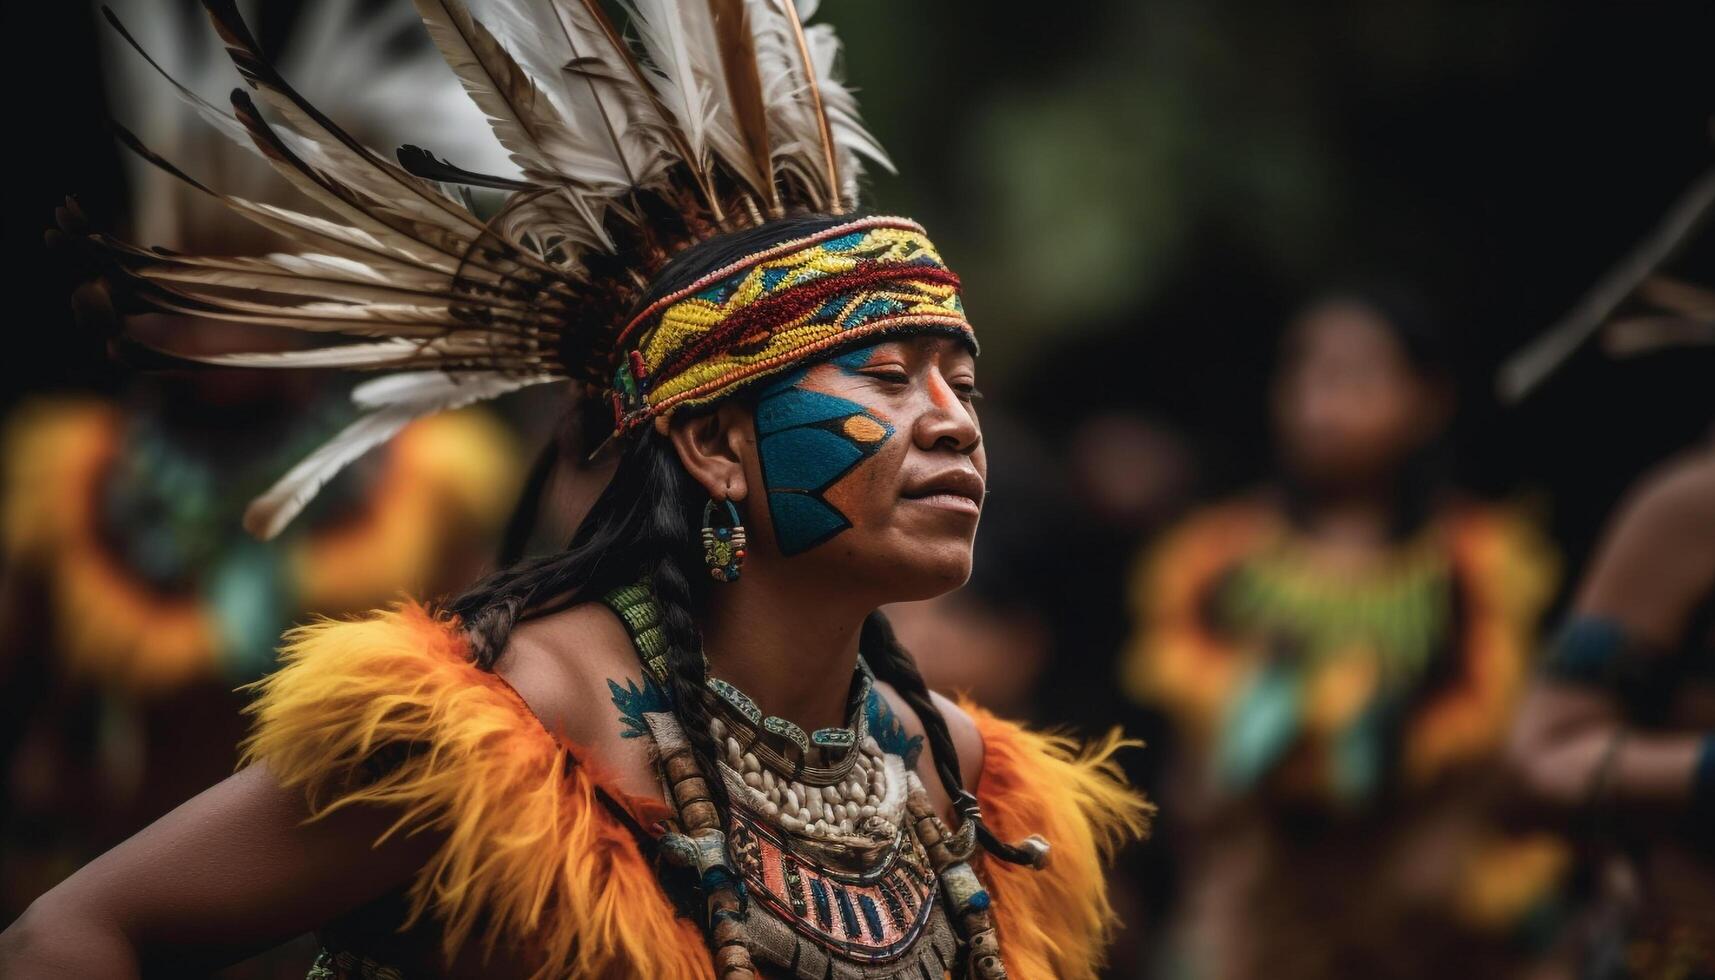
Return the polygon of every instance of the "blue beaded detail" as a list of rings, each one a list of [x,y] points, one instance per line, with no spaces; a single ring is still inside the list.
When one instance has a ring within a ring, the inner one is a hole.
[[[877,904],[869,896],[860,894],[858,898],[858,904],[873,941],[882,942],[884,935],[884,929]]]

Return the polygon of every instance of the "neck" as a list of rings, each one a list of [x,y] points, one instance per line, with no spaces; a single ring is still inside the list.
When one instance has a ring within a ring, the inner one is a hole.
[[[703,640],[712,673],[738,687],[754,700],[765,714],[779,716],[809,730],[847,725],[846,704],[857,656],[861,626],[870,609],[834,602],[781,574],[770,575],[760,568],[747,568],[739,582],[715,586],[705,615]]]
[[[1302,501],[1299,517],[1303,537],[1321,546],[1342,550],[1373,550],[1391,545],[1395,512],[1395,505],[1387,481],[1373,481],[1369,483],[1343,486],[1327,486],[1310,490]]]

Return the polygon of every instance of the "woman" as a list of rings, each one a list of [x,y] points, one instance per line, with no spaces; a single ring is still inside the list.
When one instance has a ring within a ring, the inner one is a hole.
[[[1436,476],[1436,462],[1453,395],[1436,335],[1416,305],[1388,290],[1334,293],[1308,307],[1287,332],[1271,397],[1284,471],[1278,489],[1196,514],[1162,544],[1137,587],[1138,636],[1126,660],[1124,682],[1135,700],[1165,710],[1181,739],[1179,802],[1187,837],[1176,961],[1186,975],[1200,977],[1445,976],[1450,961],[1493,975],[1506,946],[1488,938],[1525,918],[1561,859],[1552,840],[1511,841],[1494,831],[1480,801],[1491,754],[1501,738],[1530,652],[1535,618],[1550,589],[1549,562],[1522,523],[1496,509],[1454,501]]]
[[[876,608],[953,589],[966,577],[987,467],[974,408],[974,341],[952,275],[918,226],[899,218],[851,218],[860,153],[880,156],[830,69],[838,46],[827,27],[803,28],[791,4],[641,2],[633,13],[638,55],[596,4],[508,5],[496,35],[451,1],[418,4],[434,37],[519,164],[521,177],[475,175],[407,147],[407,171],[346,139],[267,67],[229,3],[210,4],[237,65],[283,122],[272,126],[241,91],[235,116],[273,163],[347,224],[268,211],[257,217],[293,228],[306,252],[243,265],[118,249],[114,256],[145,298],[372,339],[297,353],[220,358],[221,363],[346,365],[394,371],[356,390],[370,414],[252,505],[248,525],[276,532],[337,467],[414,415],[565,377],[601,395],[586,421],[620,459],[613,479],[564,552],[505,569],[439,612],[414,605],[292,633],[279,671],[260,686],[245,769],[75,875],[8,931],[4,965],[21,974],[124,975],[159,960],[220,959],[316,927],[328,946],[311,975],[866,977],[941,975],[1092,976],[1109,917],[1099,869],[1107,850],[1141,830],[1146,808],[1114,775],[1115,736],[1087,753],[931,695]],[[508,193],[498,208],[452,184]]]

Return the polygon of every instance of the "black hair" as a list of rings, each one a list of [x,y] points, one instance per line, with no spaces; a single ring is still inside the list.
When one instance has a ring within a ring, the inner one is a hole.
[[[1367,311],[1399,347],[1411,372],[1424,382],[1456,395],[1455,360],[1449,337],[1429,300],[1415,287],[1395,279],[1373,278],[1344,281],[1320,292],[1302,306],[1291,322],[1298,323],[1313,312],[1334,305],[1351,305]],[[1444,432],[1419,447],[1402,460],[1392,479],[1390,534],[1396,540],[1406,540],[1427,525],[1446,489],[1451,469],[1451,438]],[[1287,517],[1295,523],[1303,524],[1310,510],[1311,489],[1289,471],[1282,471],[1278,478],[1284,491]]]
[[[1301,314],[1333,304],[1348,304],[1369,311],[1400,346],[1412,371],[1425,380],[1442,381],[1451,373],[1454,362],[1449,336],[1429,298],[1408,282],[1379,278],[1343,282],[1323,291],[1302,307]]]
[[[563,552],[519,560],[483,580],[447,605],[462,621],[476,666],[491,670],[518,622],[592,600],[649,576],[662,619],[672,703],[723,819],[730,803],[714,763],[720,755],[710,733],[710,712],[703,693],[707,677],[698,625],[712,584],[703,567],[698,530],[704,492],[682,465],[670,441],[647,427],[622,444],[616,471]],[[899,642],[885,616],[877,610],[867,618],[860,635],[860,651],[878,679],[891,685],[920,717],[938,776],[984,846],[1004,860],[1028,864],[1034,855],[1000,842],[981,822],[972,798],[963,788],[957,752],[947,724],[908,651]],[[636,304],[639,309],[717,269],[774,244],[802,237],[850,220],[850,216],[803,215],[784,218],[694,245],[675,257]],[[521,502],[507,537],[522,541],[539,504],[543,479],[537,478]],[[595,445],[612,423],[604,409],[587,410],[583,422],[586,444]],[[538,477],[553,465],[552,445],[534,469]]]

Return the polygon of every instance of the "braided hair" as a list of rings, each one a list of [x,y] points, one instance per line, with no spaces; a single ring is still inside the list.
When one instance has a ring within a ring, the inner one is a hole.
[[[462,621],[475,665],[491,671],[518,623],[595,599],[648,575],[660,613],[673,709],[702,771],[723,824],[730,806],[723,780],[714,775],[719,752],[711,734],[711,713],[703,692],[708,675],[698,626],[711,584],[703,569],[698,535],[703,491],[682,465],[669,439],[646,428],[624,447],[612,480],[598,498],[563,552],[518,560],[486,578],[447,605]],[[1017,863],[1031,863],[1034,855],[1001,842],[982,824],[973,796],[964,789],[957,752],[944,716],[934,702],[914,661],[898,640],[884,615],[876,611],[865,620],[859,647],[877,678],[893,686],[920,718],[938,777],[964,818],[975,823],[978,841],[998,858]],[[789,217],[691,247],[676,257],[637,304],[640,308],[712,271],[769,245],[809,235],[850,218],[814,215]],[[540,478],[532,479],[509,527],[509,557],[515,556],[537,510],[555,454],[553,444],[534,468]],[[610,421],[600,407],[586,402],[579,424],[587,436]]]

